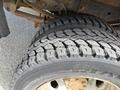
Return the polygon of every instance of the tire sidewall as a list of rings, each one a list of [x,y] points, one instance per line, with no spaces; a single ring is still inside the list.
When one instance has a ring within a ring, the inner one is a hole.
[[[37,66],[33,69],[29,70],[29,72],[24,73],[17,81],[15,85],[13,90],[36,90],[36,88],[48,81],[65,77],[84,77],[82,76],[87,77],[99,79],[105,80],[115,84],[115,85],[120,86],[120,78],[116,75],[120,75],[119,68],[120,68],[118,64],[117,63],[113,61],[97,59],[93,59],[89,60],[91,58],[85,57],[87,58],[80,58],[80,60],[76,59],[72,59],[61,61],[63,60],[61,60],[54,62],[51,63],[51,61],[49,64],[47,63],[42,66]]]

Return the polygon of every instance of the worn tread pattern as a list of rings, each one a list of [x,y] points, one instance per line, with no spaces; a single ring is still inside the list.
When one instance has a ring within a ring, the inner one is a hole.
[[[117,62],[119,62],[120,60],[120,47],[112,42],[115,39],[113,38],[107,38],[109,37],[104,35],[106,34],[101,33],[100,29],[99,31],[98,29],[96,34],[95,32],[96,30],[93,30],[89,29],[89,33],[88,35],[88,30],[82,30],[78,28],[73,28],[75,29],[69,29],[56,32],[51,33],[42,38],[31,46],[27,53],[24,57],[21,63],[21,64],[18,65],[16,72],[17,77],[22,75],[25,72],[29,71],[30,68],[33,68],[37,66],[38,65],[43,65],[47,63],[51,63],[59,60],[63,60],[73,58],[80,58],[84,57],[95,58],[101,58],[104,60],[112,61]],[[103,40],[104,38],[104,42]],[[85,32],[82,32],[83,31]],[[80,33],[81,32],[83,33]]]
[[[115,36],[116,37],[120,39],[120,37],[116,31],[114,30],[113,29],[111,26],[106,23],[104,23],[106,22],[98,17],[86,14],[79,14],[81,15],[76,15],[66,16],[60,17],[56,20],[57,19],[48,22],[48,23],[43,24],[39,31],[38,31],[32,41],[32,44],[36,42],[38,39],[39,38],[44,36],[41,34],[44,34],[48,32],[50,32],[55,29],[56,31],[56,27],[63,27],[61,26],[66,25],[67,28],[67,24],[69,28],[71,25],[81,25],[83,27],[93,27],[104,30],[105,31],[109,32]]]

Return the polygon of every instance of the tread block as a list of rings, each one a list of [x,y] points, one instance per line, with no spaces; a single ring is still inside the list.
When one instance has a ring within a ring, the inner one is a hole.
[[[110,44],[114,49],[120,51],[120,47],[118,47],[118,46],[114,44]]]
[[[61,38],[67,36],[62,32],[64,31],[58,31],[57,33],[56,31],[56,36]]]
[[[100,41],[99,43],[104,47],[111,48],[110,45],[104,42]]]
[[[47,41],[47,39],[48,41],[47,36],[45,36],[40,39],[40,40],[42,43]]]
[[[26,60],[22,62],[22,67],[20,68],[24,71],[28,70],[29,69],[28,62],[27,60]]]
[[[60,26],[64,24],[60,21],[62,20],[58,20],[55,22],[57,26]]]
[[[42,63],[41,62],[45,61],[45,53],[37,53],[36,60],[38,63]]]
[[[105,50],[108,56],[112,59],[114,58],[115,60],[117,57],[115,51],[109,48],[105,48]]]
[[[99,37],[105,38],[106,36],[99,31],[101,30],[97,30],[93,29],[92,31],[97,35],[101,36]]]
[[[74,32],[76,32],[76,34],[80,35],[84,35],[82,36],[86,35],[81,29],[77,28],[73,29]]]
[[[105,57],[105,53],[103,49],[97,46],[93,46],[95,47],[92,47],[93,53],[94,53],[96,57],[103,57],[104,58]]]
[[[91,21],[93,20],[91,20],[87,17],[84,17],[84,18],[88,25],[92,25],[91,26],[95,24]]]
[[[97,35],[90,30],[90,29],[84,28],[83,31],[87,33],[87,35],[91,36],[95,36]]]
[[[21,75],[24,71],[20,68],[22,68],[22,64],[19,64],[17,68],[16,67],[16,72],[15,73],[19,75]]]
[[[87,40],[88,43],[93,46],[98,46],[99,47],[100,46],[96,41],[92,40]]]
[[[62,24],[60,25],[62,25],[70,24],[70,20],[69,22],[70,18],[63,18],[65,19],[61,18],[60,21]]]
[[[68,46],[68,51],[69,49],[70,56],[74,57],[78,57],[79,55],[79,49],[75,46]]]
[[[55,33],[51,33],[48,35],[48,39],[51,40],[56,39]]]
[[[29,60],[28,65],[30,66],[34,66],[38,63],[35,62],[36,58],[37,57],[33,56],[29,58]]]
[[[80,24],[86,24],[84,19],[80,16],[75,18],[79,21]]]
[[[64,42],[66,45],[75,46],[75,43],[71,40],[67,40]]]
[[[29,53],[29,56],[35,56],[35,51],[33,51]]]
[[[46,52],[47,60],[55,60],[56,59],[55,50],[47,50]]]
[[[47,50],[55,48],[50,44],[48,44],[43,47]]]
[[[56,51],[59,59],[60,58],[67,58],[68,57],[67,54],[67,50],[64,48],[57,48]]]
[[[72,32],[73,31],[69,29],[67,30],[63,31],[67,34],[65,35],[72,36],[76,34]]]
[[[44,52],[44,49],[40,46],[38,47],[37,47],[36,51],[37,53]]]
[[[64,47],[63,43],[59,41],[58,41],[54,43],[54,46],[57,47]]]
[[[84,40],[80,39],[79,39],[75,41],[78,45],[81,45],[88,46],[88,45]]]
[[[40,45],[40,42],[38,41],[37,40],[34,44],[34,46],[36,46]]]
[[[82,51],[83,55],[88,56],[92,56],[92,51],[90,47],[86,46],[80,46],[80,51]]]

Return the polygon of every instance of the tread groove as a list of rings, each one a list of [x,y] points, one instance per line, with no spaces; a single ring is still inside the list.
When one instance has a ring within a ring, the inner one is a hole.
[[[48,61],[46,53],[47,52],[45,48],[42,46],[42,47],[44,51],[44,57],[46,61]]]
[[[63,42],[62,43],[64,46],[66,50],[67,56],[70,57],[70,53],[68,49],[67,50],[68,46]]]

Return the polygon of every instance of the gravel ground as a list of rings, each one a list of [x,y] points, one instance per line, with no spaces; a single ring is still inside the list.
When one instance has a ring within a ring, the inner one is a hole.
[[[20,62],[22,57],[25,52],[25,51],[30,43],[30,42],[32,38],[36,32],[36,31],[33,26],[31,22],[29,22],[26,20],[22,18],[15,16],[8,12],[6,12],[6,14],[10,30],[11,34],[8,37],[0,39],[0,90],[9,90],[9,82],[10,82],[13,71],[14,70],[16,65]]]

